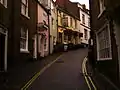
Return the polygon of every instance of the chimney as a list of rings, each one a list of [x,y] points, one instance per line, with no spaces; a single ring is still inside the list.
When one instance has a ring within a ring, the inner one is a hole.
[[[82,4],[83,9],[86,9],[86,5],[84,4]]]

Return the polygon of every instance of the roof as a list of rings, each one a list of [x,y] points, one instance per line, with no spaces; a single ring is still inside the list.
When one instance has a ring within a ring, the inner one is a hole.
[[[63,9],[63,11],[66,11],[68,13],[73,17],[78,18],[76,19],[80,19],[80,17],[79,8],[78,8],[77,4],[74,3],[68,0],[56,0],[56,4],[57,4],[59,8]]]

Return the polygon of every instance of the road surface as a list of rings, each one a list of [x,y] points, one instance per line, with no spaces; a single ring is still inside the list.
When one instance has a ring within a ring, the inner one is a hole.
[[[88,50],[86,49],[81,49],[77,50],[66,52],[59,57],[59,59],[48,68],[31,83],[29,87],[26,88],[29,90],[89,90],[83,75],[82,70],[82,64],[83,60],[87,55]]]

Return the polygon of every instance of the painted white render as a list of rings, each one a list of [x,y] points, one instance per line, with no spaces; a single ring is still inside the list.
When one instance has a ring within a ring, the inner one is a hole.
[[[57,35],[57,12],[55,4],[54,5],[53,1],[51,1],[51,10],[50,23],[50,53],[53,53],[54,45],[56,45]]]
[[[84,11],[82,5],[80,4],[78,4],[78,6],[80,9],[80,21],[81,19],[80,24],[80,32],[83,33],[83,37],[81,37],[81,43],[88,44],[88,41],[90,37],[90,15]],[[87,38],[85,38],[85,30],[87,30]],[[84,19],[85,23],[83,23],[83,14],[85,18]]]

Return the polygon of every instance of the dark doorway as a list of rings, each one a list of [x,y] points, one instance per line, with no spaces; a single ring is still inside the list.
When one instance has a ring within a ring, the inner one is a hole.
[[[0,34],[0,71],[4,71],[4,67],[5,63],[4,64],[5,60],[5,35],[4,34]]]

